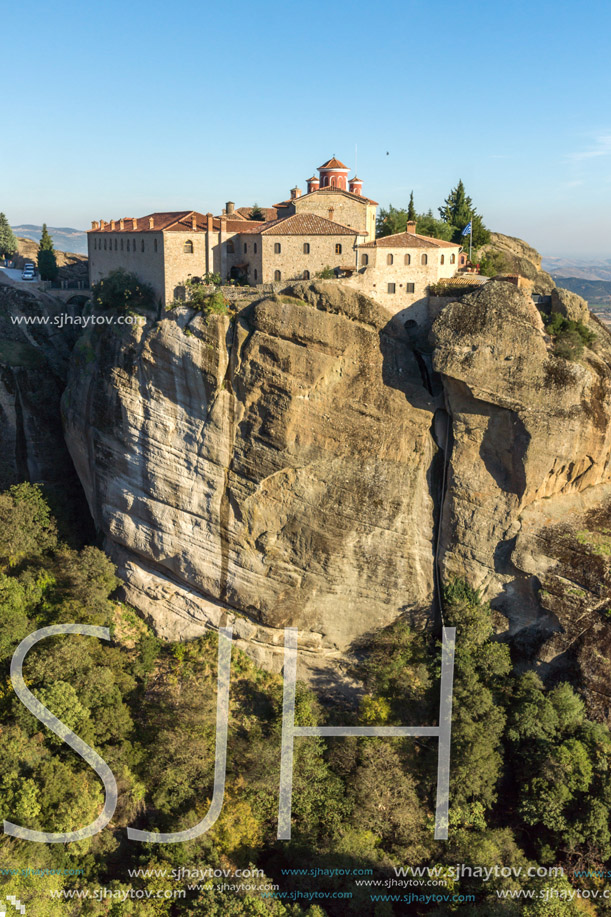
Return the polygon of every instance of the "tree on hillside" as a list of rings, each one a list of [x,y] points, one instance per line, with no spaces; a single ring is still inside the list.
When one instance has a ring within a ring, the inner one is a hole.
[[[417,232],[421,235],[441,239],[447,241],[451,241],[453,236],[453,227],[441,220],[436,219],[433,215],[432,209],[426,213],[420,214],[416,214]]]
[[[379,237],[391,235],[396,233],[405,232],[408,218],[408,211],[401,208],[395,208],[392,204],[387,208],[380,208],[376,221],[376,235]]]
[[[443,221],[453,227],[452,241],[459,243],[464,242],[465,238],[461,235],[465,227],[472,221],[472,229],[473,247],[478,248],[490,241],[490,234],[483,222],[482,218],[477,212],[470,197],[466,195],[463,181],[459,180],[457,186],[451,190],[442,207],[439,208],[439,213]]]
[[[414,194],[412,189],[410,196],[407,214],[407,219],[410,221],[415,221],[417,218],[414,202]]]
[[[58,270],[52,238],[48,232],[46,222],[42,228],[42,232],[37,259],[40,276],[42,280],[54,280],[57,276]]]
[[[264,212],[260,206],[255,202],[248,216],[249,220],[258,221],[265,221],[266,217]]]
[[[12,256],[17,250],[17,240],[4,213],[0,213],[0,256]]]

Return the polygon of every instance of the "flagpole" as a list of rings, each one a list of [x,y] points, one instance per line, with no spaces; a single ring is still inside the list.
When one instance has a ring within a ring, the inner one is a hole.
[[[469,238],[470,236],[469,249],[469,260],[471,263],[472,253],[472,220],[473,218],[471,213],[470,218],[470,231]]]

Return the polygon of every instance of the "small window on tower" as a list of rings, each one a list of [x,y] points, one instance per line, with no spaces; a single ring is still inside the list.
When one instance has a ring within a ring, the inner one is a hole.
[[[386,260],[387,265],[392,265],[394,261],[394,258],[392,254],[388,254]]]
[[[310,244],[306,242],[306,243],[303,244],[303,253],[305,254],[309,254],[310,252]]]
[[[244,243],[243,250],[246,255],[247,252],[247,243]]]
[[[105,237],[104,242],[104,250],[108,249],[107,248],[107,240]]]
[[[279,242],[275,243],[274,244],[274,253],[278,254],[281,253],[281,243],[277,243]]]
[[[335,254],[342,254],[342,245],[339,243],[338,242],[335,246]]]
[[[253,245],[253,250],[255,255],[257,252],[257,244],[256,241]]]
[[[189,253],[189,254],[193,253],[193,243],[191,240],[187,240],[184,244],[184,248],[183,249],[184,253]]]
[[[131,240],[127,239],[126,244],[126,249],[129,253],[130,249],[130,241]]]
[[[141,242],[141,252],[144,252],[145,250],[145,246],[144,239],[142,239]]]
[[[254,280],[257,281],[258,277],[258,273],[257,269],[254,269]]]

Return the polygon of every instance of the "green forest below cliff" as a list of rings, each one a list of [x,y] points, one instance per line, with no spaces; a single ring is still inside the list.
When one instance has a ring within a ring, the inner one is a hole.
[[[3,836],[0,845],[0,893],[18,897],[36,917],[63,915],[283,915],[317,917],[340,915],[445,914],[457,908],[471,914],[577,915],[584,912],[578,900],[568,900],[574,871],[603,865],[611,856],[611,739],[608,728],[588,719],[580,694],[565,681],[546,689],[535,672],[514,670],[507,645],[493,638],[490,607],[461,580],[451,582],[445,589],[446,624],[457,626],[451,773],[450,837],[446,843],[432,839],[437,752],[436,739],[306,738],[295,743],[292,841],[276,840],[282,701],[282,677],[264,672],[234,646],[231,683],[227,783],[222,815],[209,832],[185,844],[152,845],[127,841],[126,826],[174,832],[197,824],[208,810],[214,769],[217,635],[184,643],[161,643],[133,610],[112,598],[118,584],[111,561],[95,546],[70,544],[69,532],[60,532],[39,486],[19,484],[0,494],[1,713],[0,798],[3,818],[37,830],[72,831],[95,819],[103,803],[102,787],[93,771],[25,709],[12,691],[8,665],[17,644],[35,629],[53,624],[84,623],[111,627],[112,643],[76,635],[46,639],[27,656],[24,672],[27,685],[46,705],[109,763],[119,782],[119,802],[111,825],[90,839],[70,844],[38,844]],[[434,634],[415,631],[401,621],[376,635],[362,650],[356,672],[365,689],[357,710],[323,708],[309,687],[298,685],[296,724],[435,725],[438,711],[439,645]],[[353,875],[286,875],[284,870],[370,870],[375,881],[394,878],[394,866],[438,866],[445,885],[423,891],[474,897],[471,904],[406,904],[371,899],[376,887],[356,886]],[[224,878],[212,878],[196,889],[169,877],[172,870],[247,869],[254,866],[264,871],[254,884],[274,883],[283,899],[223,889]],[[457,863],[525,870],[534,864],[563,865],[568,878],[456,878],[451,869]],[[498,899],[497,891],[523,889],[557,896],[553,906],[544,898],[525,903]],[[120,898],[129,892],[154,895],[167,889],[185,891],[184,898]],[[106,889],[106,899],[68,897],[82,889]],[[290,894],[322,893],[316,901],[290,900]],[[596,881],[580,878],[579,887],[596,888]],[[28,876],[10,874],[13,869],[30,869]],[[130,879],[127,869],[142,870]]]

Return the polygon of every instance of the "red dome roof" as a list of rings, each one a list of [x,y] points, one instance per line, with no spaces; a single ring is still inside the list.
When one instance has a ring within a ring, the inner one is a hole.
[[[349,171],[349,167],[348,167],[336,158],[332,156],[332,158],[323,164],[322,166],[318,167],[319,170],[332,169],[341,169]]]

